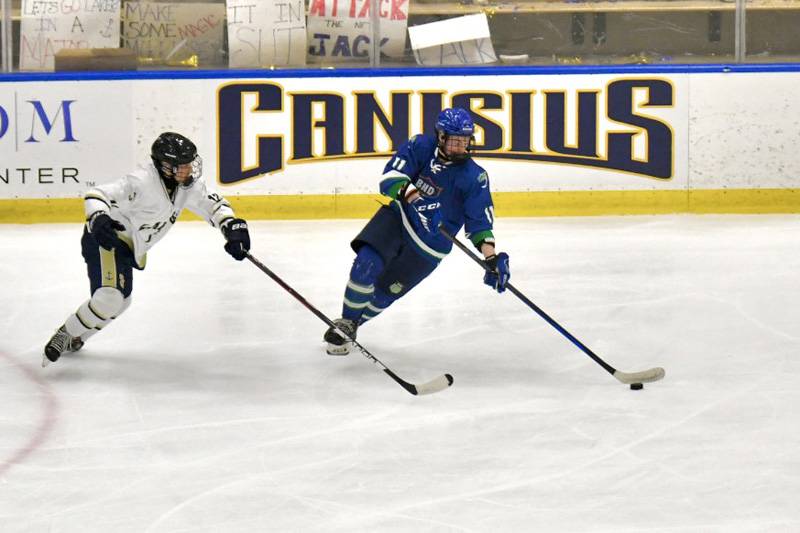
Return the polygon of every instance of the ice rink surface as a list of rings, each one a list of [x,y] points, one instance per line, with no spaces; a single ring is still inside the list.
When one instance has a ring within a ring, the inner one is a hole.
[[[202,223],[181,223],[149,254],[147,271],[135,273],[133,304],[126,314],[77,352],[42,370],[40,351],[54,330],[89,294],[79,243],[81,225],[0,226],[0,530],[4,532],[174,532],[337,531],[800,532],[800,216],[661,216],[646,217],[499,219],[496,226],[499,248],[511,254],[512,283],[598,354],[623,372],[664,366],[667,378],[634,392],[623,386],[511,294],[496,295],[481,283],[480,269],[457,249],[428,280],[359,332],[359,341],[404,379],[420,383],[448,371],[456,378],[453,387],[434,395],[415,398],[357,352],[343,359],[325,355],[321,337],[326,326],[252,264],[235,262],[223,252],[221,235]],[[337,317],[352,256],[348,243],[364,221],[264,221],[252,223],[253,253],[330,317]]]

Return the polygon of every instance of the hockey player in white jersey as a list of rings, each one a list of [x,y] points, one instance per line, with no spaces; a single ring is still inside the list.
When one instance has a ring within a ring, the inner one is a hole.
[[[224,249],[237,260],[243,260],[250,246],[247,222],[236,217],[229,203],[218,194],[208,189],[201,178],[202,161],[193,142],[178,133],[164,132],[156,139],[151,148],[152,162],[142,166],[119,180],[92,188],[85,195],[86,222],[81,243],[90,283],[90,298],[70,315],[45,346],[42,367],[56,361],[65,353],[79,350],[89,337],[98,332],[126,310],[130,304],[132,288],[132,269],[144,270],[146,262],[146,254],[171,228],[185,207],[222,231],[225,241]]]

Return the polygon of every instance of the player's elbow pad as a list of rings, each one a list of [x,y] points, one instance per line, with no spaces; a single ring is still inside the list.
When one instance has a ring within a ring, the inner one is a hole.
[[[387,178],[381,182],[380,189],[381,194],[392,199],[397,199],[401,192],[410,182],[410,180],[406,178]]]

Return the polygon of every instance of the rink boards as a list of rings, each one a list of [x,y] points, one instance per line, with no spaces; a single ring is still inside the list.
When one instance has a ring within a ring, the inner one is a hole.
[[[118,178],[149,157],[149,144],[163,130],[179,131],[195,141],[204,160],[204,176],[248,218],[362,218],[374,211],[378,178],[394,149],[412,134],[431,130],[439,109],[450,106],[470,107],[476,123],[476,160],[489,171],[498,216],[627,214],[687,212],[746,213],[800,212],[798,180],[800,165],[795,153],[800,124],[796,95],[800,74],[794,67],[731,72],[706,68],[679,68],[566,70],[515,69],[338,71],[217,72],[6,76],[0,80],[0,222],[47,222],[81,220],[80,198],[87,187]]]

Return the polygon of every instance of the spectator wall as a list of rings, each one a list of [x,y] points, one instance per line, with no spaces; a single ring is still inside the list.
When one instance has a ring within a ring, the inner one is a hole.
[[[800,212],[800,163],[795,150],[800,134],[800,109],[796,98],[800,69],[797,65],[740,66],[705,65],[662,67],[392,69],[317,71],[235,71],[50,74],[17,74],[0,79],[0,218],[4,223],[81,220],[80,199],[87,186],[115,179],[148,160],[150,142],[162,131],[178,131],[195,140],[203,158],[205,180],[226,195],[250,218],[365,218],[373,209],[378,179],[393,150],[411,134],[430,130],[440,108],[455,105],[470,108],[477,124],[475,158],[489,173],[498,216],[575,215],[690,212]]]

